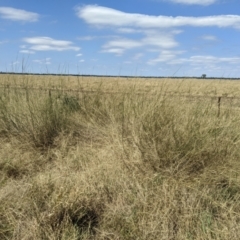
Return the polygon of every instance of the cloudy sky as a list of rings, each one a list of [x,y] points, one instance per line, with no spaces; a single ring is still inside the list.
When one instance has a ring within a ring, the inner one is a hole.
[[[71,0],[43,0],[39,1],[25,0],[1,0],[0,5],[0,71],[9,71],[22,72],[88,74],[142,76],[200,76],[204,74],[214,77],[240,77],[240,0],[124,0],[120,1],[106,0],[87,0],[83,1]]]

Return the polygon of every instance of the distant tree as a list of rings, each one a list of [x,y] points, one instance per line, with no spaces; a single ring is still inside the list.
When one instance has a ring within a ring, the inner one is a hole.
[[[206,74],[202,74],[201,78],[206,78],[207,75]]]

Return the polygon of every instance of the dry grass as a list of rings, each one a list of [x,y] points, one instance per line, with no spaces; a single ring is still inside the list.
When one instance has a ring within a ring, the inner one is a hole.
[[[2,86],[0,90],[0,239],[164,239],[239,239],[240,231],[240,160],[239,105],[237,99],[229,99],[225,96],[236,96],[240,86],[238,82],[223,81],[177,80],[106,79],[87,79],[47,77],[17,76],[10,75],[0,79]],[[94,90],[94,92],[66,92],[65,89]],[[223,96],[219,117],[217,101],[219,95]],[[43,91],[30,88],[55,88],[56,91]],[[12,88],[18,86],[22,88]]]
[[[38,89],[44,89],[73,90],[71,91],[78,90],[88,91],[100,89],[105,92],[114,92],[128,90],[130,88],[134,88],[135,92],[142,92],[155,91],[153,90],[164,88],[164,92],[170,94],[182,94],[186,95],[190,94],[196,96],[222,96],[235,97],[239,96],[240,86],[237,80],[210,80],[188,79],[175,79],[163,78],[159,79],[155,78],[136,78],[114,77],[96,77],[76,76],[32,75],[17,75],[5,74],[0,76],[0,87],[21,87],[26,88],[26,87]]]

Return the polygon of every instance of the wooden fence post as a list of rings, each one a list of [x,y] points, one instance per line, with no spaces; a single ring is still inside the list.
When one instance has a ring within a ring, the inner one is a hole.
[[[220,115],[221,103],[221,97],[218,97],[218,112],[217,117],[221,116]]]

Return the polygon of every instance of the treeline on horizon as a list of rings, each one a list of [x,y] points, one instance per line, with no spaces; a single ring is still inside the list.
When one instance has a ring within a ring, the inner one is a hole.
[[[240,80],[240,78],[226,77],[209,77],[207,76],[204,78],[202,76],[196,77],[198,76],[139,76],[121,75],[110,75],[84,74],[75,74],[59,73],[61,74],[53,73],[36,73],[18,72],[4,72],[0,71],[0,74],[4,74],[21,75],[35,75],[54,76],[72,76],[91,77],[105,77],[112,78],[110,77],[127,78],[162,78],[177,79],[181,79],[183,78],[188,79],[192,79],[192,78],[197,79],[213,79],[232,80]]]

